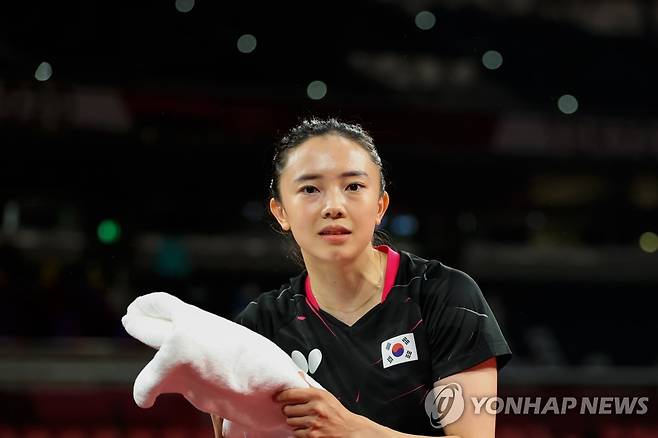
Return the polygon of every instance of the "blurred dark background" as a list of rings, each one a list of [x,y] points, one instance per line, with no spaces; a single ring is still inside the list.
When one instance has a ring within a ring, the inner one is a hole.
[[[137,295],[161,289],[222,316],[232,317],[261,292],[274,289],[299,270],[286,255],[286,245],[272,229],[266,210],[272,143],[303,116],[333,116],[361,124],[373,135],[388,172],[391,206],[383,227],[391,236],[394,246],[466,271],[479,283],[516,355],[501,375],[501,392],[548,395],[617,391],[656,398],[658,385],[655,302],[658,285],[658,66],[658,0],[572,1],[509,0],[379,1],[303,3],[171,0],[159,2],[10,2],[0,12],[0,292],[0,405],[0,436],[148,436],[171,422],[167,407],[181,413],[180,428],[164,432],[211,436],[208,419],[175,397],[147,412],[132,407],[129,386],[152,354],[125,334],[119,319]],[[546,416],[500,416],[499,436],[658,436],[658,420],[652,408],[648,414],[604,422],[602,416],[546,422]]]

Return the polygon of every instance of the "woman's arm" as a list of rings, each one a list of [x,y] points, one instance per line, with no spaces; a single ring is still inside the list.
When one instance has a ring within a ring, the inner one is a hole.
[[[339,436],[347,438],[435,438],[431,436],[415,435],[399,432],[377,423],[364,416],[352,413],[348,410],[329,392],[315,388],[296,388],[285,390],[278,394],[276,400],[284,405],[282,409],[287,418],[286,422],[291,428],[291,432],[295,438],[310,437],[326,437]],[[445,438],[462,438],[457,435],[451,435]],[[469,435],[468,438],[481,438],[477,435]],[[490,438],[486,434],[484,438]]]
[[[410,438],[415,437],[430,438],[425,436],[402,433],[379,424],[363,416],[355,414],[346,409],[330,392],[313,388],[296,388],[283,391],[277,395],[276,400],[284,405],[283,412],[287,419],[287,424],[292,428],[294,437],[319,436],[340,436],[360,438]],[[496,359],[492,358],[472,368],[437,381],[434,386],[441,386],[453,383],[461,385],[464,402],[464,411],[458,420],[443,426],[443,430],[453,438],[495,438],[495,416],[484,411],[477,413],[470,397],[497,397],[497,374]]]
[[[294,431],[294,437],[304,437],[312,431],[319,436],[336,434],[356,437],[399,438],[433,438],[431,437],[402,433],[376,423],[363,416],[351,413],[327,391],[310,388],[306,389],[294,389],[283,391],[275,399],[284,404],[283,411],[288,418],[287,422]],[[497,397],[497,376],[496,359],[492,358],[474,367],[454,375],[437,381],[434,386],[440,386],[455,383],[459,384],[463,390],[464,404],[464,412],[458,420],[443,427],[444,431],[451,434],[445,438],[493,438],[495,434],[495,416],[485,412],[475,413],[474,406],[470,401],[472,397]],[[215,438],[222,438],[223,418],[211,414]]]
[[[369,420],[366,420],[370,423],[355,436],[362,438],[436,438],[436,436],[418,435],[410,434],[399,432]],[[457,435],[446,435],[442,438],[462,438]]]
[[[495,438],[495,416],[483,410],[476,414],[474,405],[470,397],[497,397],[497,376],[496,359],[492,358],[465,371],[437,381],[434,386],[442,386],[452,383],[456,383],[460,385],[463,391],[464,403],[464,411],[460,418],[453,423],[444,426],[443,430],[450,434],[447,438]],[[401,433],[368,420],[366,435],[387,438],[430,438],[430,437]]]
[[[471,368],[464,371],[437,381],[434,386],[442,386],[451,383],[457,383],[462,387],[464,402],[464,411],[458,420],[442,428],[447,433],[453,434],[468,438],[472,437],[485,438],[495,438],[495,424],[496,416],[486,409],[482,409],[476,414],[476,408],[472,398],[480,398],[485,397],[491,400],[497,396],[497,362],[495,356]]]
[[[222,434],[223,418],[213,414],[210,414],[212,420],[215,437],[216,438],[222,438],[223,436]]]

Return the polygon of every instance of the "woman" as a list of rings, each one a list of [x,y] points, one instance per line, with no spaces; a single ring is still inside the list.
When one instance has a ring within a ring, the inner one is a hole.
[[[292,234],[306,269],[277,290],[263,294],[243,310],[235,320],[272,340],[292,357],[296,364],[315,378],[328,392],[312,388],[284,390],[276,397],[295,436],[427,436],[494,437],[495,416],[476,412],[470,397],[496,396],[497,370],[509,360],[511,352],[490,309],[475,282],[463,272],[377,242],[376,230],[389,206],[382,164],[371,137],[359,126],[333,120],[310,119],[293,128],[279,143],[274,158],[269,209],[283,232]],[[220,436],[221,419],[213,417],[216,436]]]

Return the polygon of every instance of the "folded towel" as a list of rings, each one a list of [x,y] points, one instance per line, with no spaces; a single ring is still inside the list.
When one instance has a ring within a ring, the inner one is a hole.
[[[322,387],[309,376],[301,371],[287,354],[267,338],[231,321],[200,309],[164,292],[157,292],[139,297],[130,304],[122,321],[127,332],[140,341],[159,350],[136,378],[133,393],[135,402],[142,408],[150,408],[160,393],[180,393],[199,410],[225,418],[224,436],[273,437],[292,436],[292,431],[287,425],[280,405],[272,400],[282,390],[292,388]]]

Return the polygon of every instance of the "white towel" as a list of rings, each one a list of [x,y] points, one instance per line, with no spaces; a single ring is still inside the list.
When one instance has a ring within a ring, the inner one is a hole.
[[[302,373],[287,354],[267,338],[231,321],[190,305],[167,293],[156,292],[136,298],[129,306],[122,322],[127,332],[140,341],[158,350],[151,361],[142,370],[135,380],[133,395],[137,405],[143,408],[151,407],[160,393],[180,393],[199,410],[217,415],[228,420],[224,422],[224,436],[273,437],[292,437],[292,431],[287,425],[279,403],[273,402],[273,397],[283,389],[293,388],[322,387],[306,374]]]

